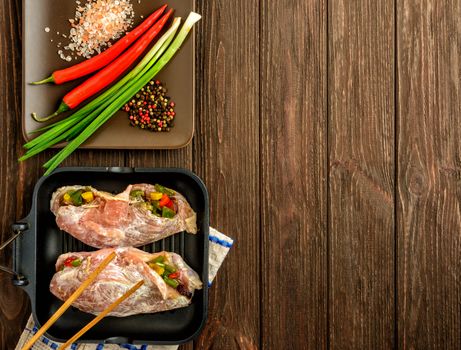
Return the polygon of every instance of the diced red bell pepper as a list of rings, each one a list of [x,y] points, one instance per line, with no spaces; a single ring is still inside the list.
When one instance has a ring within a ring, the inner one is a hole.
[[[164,206],[168,206],[168,203],[172,202],[171,201],[171,199],[165,194],[163,194],[162,197],[159,202],[159,207],[162,208]]]
[[[64,265],[67,267],[71,267],[72,266],[72,262],[77,258],[74,257],[70,257],[68,258],[64,261]]]
[[[166,208],[167,207],[173,211],[175,211],[174,206],[174,204],[172,200],[171,200],[166,204]]]
[[[179,276],[179,272],[175,272],[170,274],[169,273],[168,278],[173,279],[177,279]]]

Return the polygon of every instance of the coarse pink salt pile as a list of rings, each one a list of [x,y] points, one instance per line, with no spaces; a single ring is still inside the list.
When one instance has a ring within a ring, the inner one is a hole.
[[[65,51],[73,55],[89,58],[95,54],[100,52],[106,47],[111,47],[110,40],[115,40],[121,37],[133,24],[134,11],[130,0],[86,0],[86,4],[81,4],[81,1],[76,1],[77,6],[74,19],[68,19],[72,27],[68,36],[70,43],[64,47]],[[63,50],[59,50],[58,53],[62,59],[69,61],[72,59],[70,55],[66,54]]]

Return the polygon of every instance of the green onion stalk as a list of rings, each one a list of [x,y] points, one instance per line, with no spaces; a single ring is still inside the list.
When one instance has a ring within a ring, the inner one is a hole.
[[[136,77],[137,79],[128,84],[126,88],[118,92],[115,100],[85,128],[82,132],[66,145],[63,149],[47,162],[43,165],[47,170],[44,175],[49,174],[76,149],[83,143],[116,113],[124,104],[130,100],[132,96],[144,86],[161,71],[173,57],[180,48],[195,23],[200,20],[201,16],[197,13],[191,12],[185,22],[183,26],[174,40],[164,53],[153,66],[149,68],[145,67],[141,73]]]
[[[52,146],[73,136],[89,124],[89,122],[93,119],[116,99],[116,92],[121,89],[125,88],[127,84],[137,79],[142,73],[145,67],[150,67],[155,63],[166,48],[165,46],[171,42],[180,24],[180,17],[174,19],[173,23],[168,30],[156,43],[152,48],[144,57],[139,64],[118,82],[109,89],[85,106],[65,119],[39,129],[34,132],[49,130],[25,144],[23,147],[29,150],[18,160],[22,161],[29,158]]]

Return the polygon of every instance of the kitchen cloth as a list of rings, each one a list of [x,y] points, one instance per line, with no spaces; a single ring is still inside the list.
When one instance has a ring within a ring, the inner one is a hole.
[[[233,244],[233,240],[229,237],[210,227],[209,234],[209,277],[208,286],[209,288],[217,272]],[[112,344],[83,344],[73,343],[70,349],[75,350],[118,350],[122,349],[135,350],[174,350],[178,349],[178,345],[169,345],[165,346],[159,345],[138,345],[124,344],[120,345]],[[20,350],[37,331],[38,329],[35,324],[31,315],[15,349],[16,350]],[[57,350],[62,344],[53,341],[43,336],[33,345],[32,350]]]

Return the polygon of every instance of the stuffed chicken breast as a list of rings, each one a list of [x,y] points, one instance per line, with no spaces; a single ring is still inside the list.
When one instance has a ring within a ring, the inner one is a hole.
[[[122,317],[138,314],[159,312],[184,307],[190,304],[195,290],[202,288],[202,284],[197,273],[190,268],[179,255],[170,252],[148,253],[135,248],[128,247],[126,248],[108,248],[93,252],[83,252],[67,253],[60,256],[56,263],[56,272],[52,279],[50,286],[50,291],[61,300],[66,300],[98,266],[108,255],[115,251],[116,256],[98,276],[94,282],[90,284],[72,305],[82,311],[97,315],[124,294],[139,281],[143,280],[144,284],[132,295],[124,301],[108,315]]]
[[[98,248],[134,246],[145,245],[182,231],[186,231],[193,234],[197,233],[196,215],[184,196],[177,192],[159,185],[141,184],[134,184],[127,187],[122,193],[115,195],[89,187],[79,186],[68,186],[60,188],[52,194],[51,205],[51,211],[55,214],[58,227],[88,245]]]

